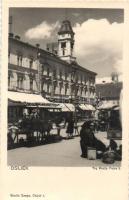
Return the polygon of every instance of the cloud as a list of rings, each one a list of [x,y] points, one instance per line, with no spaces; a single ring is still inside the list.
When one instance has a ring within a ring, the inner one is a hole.
[[[112,72],[116,72],[121,73],[122,71],[122,57],[123,47],[122,49],[123,41],[123,28],[124,24],[122,23],[117,23],[115,22],[111,24],[107,19],[102,19],[98,20],[92,19],[88,19],[90,20],[85,21],[81,24],[77,23],[74,25],[73,29],[75,33],[75,55],[77,58],[77,62],[84,67],[88,68],[90,70],[97,72],[98,76],[101,77],[110,76]],[[56,23],[51,24],[46,21],[43,21],[42,23],[34,27],[33,27],[26,31],[25,36],[29,39],[34,39],[48,41],[55,41],[57,37],[57,33],[59,29],[60,25],[59,21],[55,22]],[[74,13],[75,15],[79,13]]]
[[[57,21],[56,23],[52,24],[50,24],[45,21],[42,22],[42,23],[32,28],[31,28],[25,32],[25,37],[27,37],[29,39],[48,39],[52,36],[55,31],[59,26],[59,22]]]
[[[89,19],[89,20],[84,22],[81,24],[77,23],[73,28],[75,33],[75,54],[77,58],[77,59],[82,65],[86,67],[89,66],[90,69],[96,71],[103,76],[111,74],[111,72],[116,70],[116,68],[121,68],[122,58],[122,53],[123,33],[123,24],[121,23],[114,23],[110,24],[107,19],[103,19],[97,20],[93,19]]]

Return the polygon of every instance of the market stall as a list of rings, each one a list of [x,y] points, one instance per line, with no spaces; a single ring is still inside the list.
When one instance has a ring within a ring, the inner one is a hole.
[[[8,95],[8,143],[9,145],[11,141],[13,143],[11,144],[18,143],[19,143],[19,136],[24,134],[25,136],[26,134],[26,140],[29,141],[33,141],[35,137],[37,141],[41,140],[45,134],[45,133],[49,134],[52,127],[52,121],[50,124],[50,114],[48,110],[50,109],[52,110],[57,109],[55,110],[60,110],[59,106],[55,104],[50,102],[44,98],[40,95],[36,94],[31,94],[15,92],[10,92],[9,90]],[[36,138],[35,136],[36,133]]]
[[[56,109],[59,110],[59,106],[57,109],[57,105],[54,103],[49,102],[48,100],[44,98],[40,95],[36,94],[32,94],[16,92],[8,91],[8,122],[11,123],[17,122],[23,115],[23,113],[30,114],[30,113],[32,110],[37,108],[40,109],[41,112],[40,113],[42,116],[45,115],[45,119],[46,117],[46,113],[45,111],[50,109],[52,110]],[[43,109],[45,113],[43,114]]]

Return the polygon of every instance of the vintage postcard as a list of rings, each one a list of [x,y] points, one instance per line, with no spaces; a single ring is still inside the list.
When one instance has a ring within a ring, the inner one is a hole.
[[[129,26],[129,3],[124,1],[118,2],[87,2],[71,1],[71,3],[66,1],[27,1],[13,1],[7,0],[3,2],[2,13],[2,56],[1,79],[1,175],[2,178],[1,185],[2,190],[1,195],[3,200],[25,200],[29,199],[52,200],[92,200],[115,199],[119,200],[128,198],[128,117],[129,83],[128,76],[129,72],[128,67],[129,60],[128,56],[129,50],[128,42]]]

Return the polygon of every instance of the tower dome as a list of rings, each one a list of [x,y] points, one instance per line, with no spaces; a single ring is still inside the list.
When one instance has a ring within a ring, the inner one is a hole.
[[[73,32],[71,24],[69,20],[64,20],[62,23],[62,24],[58,32],[58,36],[59,35],[67,33],[74,35],[74,32]]]

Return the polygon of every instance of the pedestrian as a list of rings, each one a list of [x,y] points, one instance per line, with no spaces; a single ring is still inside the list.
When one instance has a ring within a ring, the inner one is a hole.
[[[68,122],[67,120],[68,123],[66,132],[67,134],[67,138],[72,138],[73,137],[74,127],[74,122],[73,118],[69,118]]]
[[[94,147],[94,143],[95,139],[94,141],[94,136],[91,126],[91,121],[86,121],[88,122],[84,122],[80,131],[80,139],[81,137],[80,144],[82,153],[81,156],[82,157],[86,158],[87,156],[87,148],[90,147]]]
[[[82,157],[86,158],[87,156],[87,139],[86,134],[87,136],[87,129],[88,131],[87,126],[87,122],[85,122],[82,126],[81,130],[80,131],[80,144],[82,153],[81,156]]]
[[[80,144],[82,153],[81,156],[82,157],[86,158],[87,156],[87,151],[88,147],[91,147],[96,149],[96,150],[104,152],[106,149],[105,145],[99,140],[94,136],[94,125],[92,121],[89,121],[85,122],[82,126],[82,127],[80,131]]]

